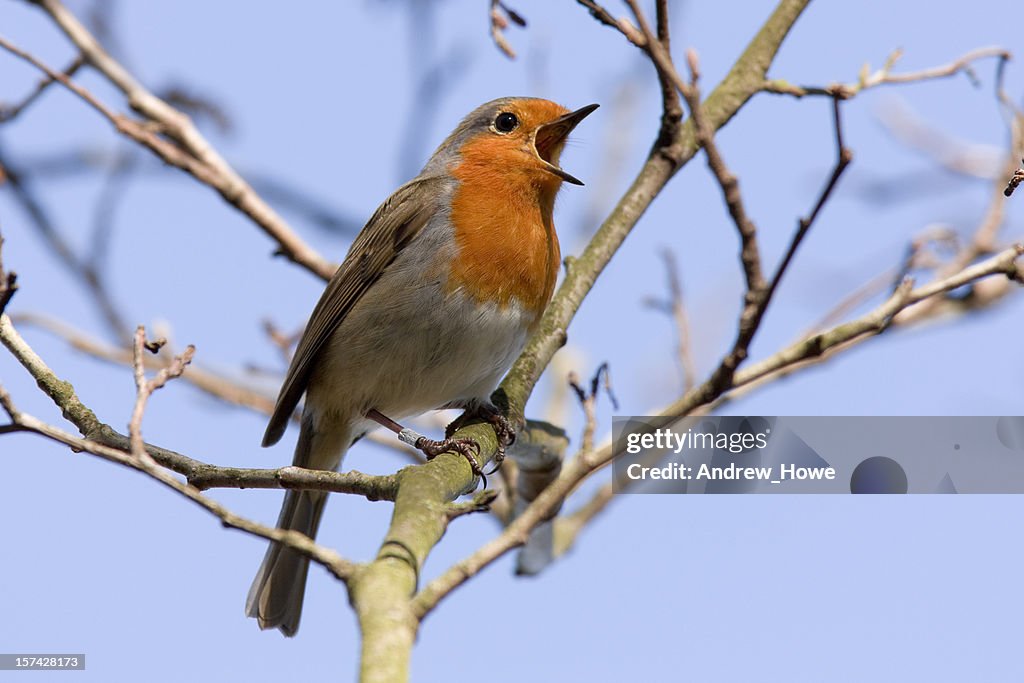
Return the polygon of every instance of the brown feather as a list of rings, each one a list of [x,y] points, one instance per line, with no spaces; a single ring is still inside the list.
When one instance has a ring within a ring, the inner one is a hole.
[[[355,304],[394,260],[397,254],[414,239],[432,215],[432,203],[424,199],[436,195],[445,181],[443,177],[428,176],[415,179],[402,186],[378,208],[353,243],[345,259],[328,284],[314,310],[299,342],[284,381],[262,442],[264,447],[272,445],[280,439],[306,387],[318,353]]]

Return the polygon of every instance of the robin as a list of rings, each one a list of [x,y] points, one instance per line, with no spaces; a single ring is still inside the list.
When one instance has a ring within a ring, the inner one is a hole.
[[[488,399],[537,326],[553,292],[560,264],[559,245],[552,221],[553,204],[562,183],[584,184],[557,165],[568,134],[599,105],[593,104],[572,112],[550,101],[532,98],[503,98],[486,103],[469,114],[432,155],[419,175],[393,193],[374,213],[356,239],[314,309],[291,362],[262,442],[266,448],[280,440],[302,394],[306,395],[293,465],[334,471],[353,442],[379,423],[396,432],[401,440],[423,451],[428,458],[452,450],[464,454],[476,474],[482,474],[474,454],[477,444],[463,439],[431,440],[399,425],[396,421],[438,408],[460,408],[494,423],[502,452],[515,433]],[[277,628],[290,637],[298,629],[309,559],[272,542],[249,592],[245,611],[264,629]],[[277,526],[314,537],[327,499],[326,491],[287,491]]]

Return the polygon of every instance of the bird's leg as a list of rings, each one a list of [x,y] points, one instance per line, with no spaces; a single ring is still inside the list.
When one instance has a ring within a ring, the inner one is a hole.
[[[469,463],[474,474],[481,477],[486,489],[486,477],[477,459],[480,452],[479,444],[473,439],[459,438],[461,439],[446,438],[441,441],[430,439],[409,428],[404,427],[375,409],[371,409],[364,415],[369,419],[374,421],[398,435],[399,440],[423,452],[428,461],[445,452],[455,452],[464,456]]]
[[[506,448],[514,443],[516,439],[516,433],[509,419],[502,414],[492,403],[474,403],[466,409],[464,413],[446,427],[446,437],[450,437],[459,429],[472,419],[481,418],[493,426],[499,444],[494,456],[494,467],[488,474],[493,474],[499,470],[506,455]]]

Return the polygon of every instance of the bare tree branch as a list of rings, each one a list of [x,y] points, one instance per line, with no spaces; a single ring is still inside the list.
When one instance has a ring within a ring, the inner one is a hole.
[[[761,272],[761,261],[756,242],[756,227],[747,215],[740,195],[738,180],[727,168],[714,142],[712,128],[705,121],[698,88],[699,68],[696,53],[690,49],[687,56],[692,78],[686,83],[675,68],[670,55],[653,35],[645,17],[635,0],[627,0],[647,40],[647,51],[661,74],[679,90],[689,107],[697,141],[705,150],[709,165],[721,188],[727,205],[742,239],[741,260],[748,284],[735,341],[709,379],[697,389],[707,394],[707,401],[712,400],[729,388],[737,368],[747,357],[749,348],[779,284],[800,245],[852,158],[852,154],[843,143],[838,97],[833,98],[834,121],[837,153],[836,165],[808,217],[799,220],[797,229],[772,279],[766,283]]]
[[[161,137],[141,123],[112,111],[88,91],[44,64],[37,58],[0,37],[0,46],[33,65],[80,97],[111,122],[117,131],[151,150],[164,161],[189,173],[201,182],[213,188],[230,204],[244,213],[278,244],[278,251],[287,258],[326,280],[333,275],[335,268],[302,240],[273,209],[262,200],[245,180],[240,177],[200,134],[189,118],[149,92],[109,55],[81,23],[57,0],[31,0],[44,9],[79,49],[86,60],[124,93],[132,109],[159,125],[162,133],[172,139],[173,143]]]
[[[286,488],[324,490],[361,495],[373,500],[394,499],[398,475],[372,476],[353,471],[341,473],[290,467],[275,469],[251,469],[214,466],[161,447],[145,444],[146,451],[160,465],[185,476],[189,483],[200,489],[219,487],[238,488]],[[61,411],[62,415],[77,428],[85,440],[122,452],[132,452],[131,440],[98,419],[93,411],[81,402],[70,383],[60,379],[22,338],[7,315],[0,315],[0,341],[30,374],[40,388]]]
[[[274,398],[265,391],[249,382],[199,365],[191,364],[182,379],[201,391],[226,403],[247,408],[268,416],[273,412]],[[12,323],[36,327],[56,336],[66,342],[74,349],[94,358],[118,365],[133,366],[133,354],[129,349],[103,342],[64,322],[37,313],[19,313],[11,315]],[[414,462],[422,462],[415,451],[405,447],[391,436],[377,432],[371,432],[365,438],[375,444],[411,457]],[[162,350],[159,354],[144,357],[144,363],[148,370],[163,371],[174,359]]]

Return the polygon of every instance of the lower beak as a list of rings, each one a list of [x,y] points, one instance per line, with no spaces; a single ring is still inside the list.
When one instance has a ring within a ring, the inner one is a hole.
[[[548,153],[567,138],[570,133],[582,120],[599,107],[599,104],[590,104],[539,127],[535,135],[535,146],[538,154],[545,163],[550,171],[567,182],[582,186],[584,183],[554,164],[550,163],[546,157]]]

